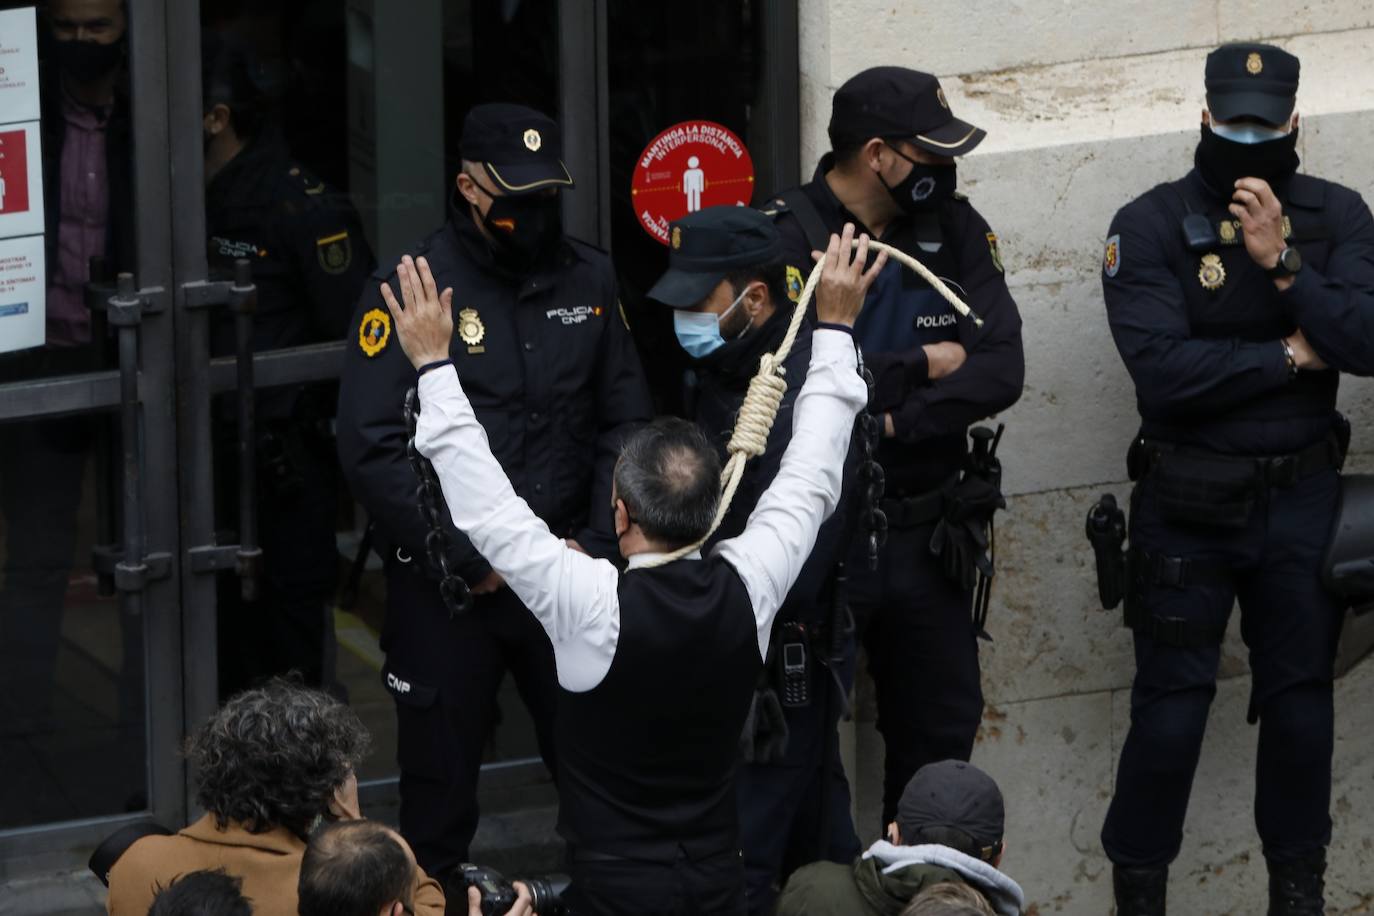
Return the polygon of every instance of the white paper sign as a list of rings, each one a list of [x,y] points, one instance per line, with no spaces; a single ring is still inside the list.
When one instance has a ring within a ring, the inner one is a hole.
[[[45,249],[43,235],[0,240],[0,353],[40,346],[45,343]]]
[[[35,7],[0,11],[0,124],[23,121],[31,121],[40,119],[39,80],[37,57],[37,37]]]
[[[41,233],[45,230],[42,180],[41,141],[39,122],[0,125],[0,238],[4,238]]]

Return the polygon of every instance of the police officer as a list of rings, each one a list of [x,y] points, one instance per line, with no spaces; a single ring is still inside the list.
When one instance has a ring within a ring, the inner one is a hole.
[[[1114,339],[1135,385],[1142,428],[1130,451],[1132,576],[1125,621],[1134,631],[1136,663],[1131,722],[1102,839],[1114,864],[1118,914],[1163,914],[1168,865],[1176,856],[1217,672],[1221,643],[1234,600],[1239,601],[1253,679],[1249,720],[1260,723],[1255,815],[1270,874],[1270,914],[1320,914],[1330,819],[1333,661],[1342,610],[1320,585],[1319,566],[1341,489],[1338,474],[1348,435],[1335,409],[1339,372],[1374,373],[1374,346],[1367,318],[1374,306],[1374,222],[1361,198],[1350,189],[1296,172],[1298,58],[1267,44],[1228,44],[1208,54],[1205,72],[1207,100],[1192,172],[1155,188],[1118,211],[1110,227],[1103,265],[1104,298]]]
[[[343,338],[352,308],[374,263],[357,216],[344,195],[334,192],[293,159],[269,111],[270,91],[250,51],[207,31],[202,42],[208,264],[213,279],[232,279],[236,259],[250,259],[257,296],[251,339],[254,352]],[[332,388],[294,386],[264,390],[256,394],[256,426],[251,451],[256,460],[258,535],[263,554],[258,599],[243,602],[238,580],[226,575],[219,582],[220,691],[226,697],[262,677],[296,670],[313,686],[323,682],[329,616],[339,563],[335,537],[337,470],[327,426],[334,410]],[[232,524],[238,513],[239,431],[232,394],[216,401],[214,436],[218,517]],[[211,349],[217,355],[232,355],[235,349],[234,314],[223,308],[211,325]]]
[[[745,765],[737,773],[736,790],[749,912],[770,912],[780,884],[795,868],[820,858],[847,863],[858,853],[858,842],[849,812],[850,791],[839,759],[836,726],[853,677],[854,642],[846,614],[837,619],[839,580],[852,527],[852,462],[846,469],[846,489],[836,513],[821,527],[818,539],[774,624],[770,647],[742,744]],[[787,330],[800,290],[788,284],[780,237],[769,216],[750,208],[723,206],[697,211],[671,225],[669,266],[648,295],[672,308],[676,337],[692,361],[683,398],[687,414],[710,438],[723,459],[746,391],[764,353],[775,351]],[[810,364],[812,326],[805,321],[784,364],[787,388],[763,454],[750,461],[715,540],[739,535],[756,503],[776,475],[793,431],[792,408]]]
[[[869,409],[877,423],[870,427],[885,479],[888,538],[871,573],[863,523],[848,565],[850,600],[859,623],[877,690],[878,724],[886,745],[882,824],[891,823],[903,787],[920,766],[942,759],[968,759],[982,714],[982,698],[969,573],[953,555],[935,556],[931,547],[948,501],[945,494],[966,464],[968,425],[1010,406],[1019,398],[1024,372],[1020,316],[1006,285],[996,237],[984,219],[957,190],[955,159],[977,147],[985,132],[955,118],[936,77],[900,67],[876,67],[853,76],[835,94],[829,130],[833,151],[823,156],[810,183],[780,196],[778,220],[793,286],[800,288],[823,235],[852,220],[877,238],[908,253],[952,284],[986,324],[980,329],[961,317],[917,275],[892,260],[871,290],[854,332],[876,382]]]
[[[561,138],[557,123],[530,108],[489,103],[472,109],[464,123],[455,209],[447,223],[410,252],[427,258],[440,285],[454,288],[452,357],[497,458],[518,492],[555,533],[600,556],[616,551],[605,508],[611,504],[611,473],[623,434],[652,414],[642,370],[617,302],[612,264],[603,252],[562,236],[558,192],[574,183],[560,158]],[[469,613],[453,613],[442,600],[426,550],[427,524],[417,504],[417,479],[408,461],[403,402],[417,375],[393,338],[390,318],[376,282],[366,290],[354,319],[340,393],[339,450],[346,476],[372,518],[387,580],[388,613],[381,641],[388,658],[382,677],[397,703],[402,829],[426,871],[441,872],[465,861],[477,821],[476,782],[500,681],[508,668],[534,718],[541,754],[553,769],[552,710],[558,688],[551,645],[539,624],[442,511],[451,545],[449,564],[471,587],[476,599]],[[392,282],[393,273],[378,273],[378,282]]]

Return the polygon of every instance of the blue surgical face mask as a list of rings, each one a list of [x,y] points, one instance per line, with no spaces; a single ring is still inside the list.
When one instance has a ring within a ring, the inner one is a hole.
[[[1288,135],[1289,131],[1287,126],[1275,127],[1249,122],[1244,122],[1231,124],[1219,123],[1213,120],[1211,124],[1212,132],[1223,139],[1246,145],[1252,145],[1278,139]]]
[[[679,342],[685,352],[695,359],[702,359],[726,344],[720,330],[720,321],[730,314],[742,301],[748,290],[747,286],[736,298],[727,309],[718,315],[708,312],[693,312],[680,309],[674,311],[674,329]]]

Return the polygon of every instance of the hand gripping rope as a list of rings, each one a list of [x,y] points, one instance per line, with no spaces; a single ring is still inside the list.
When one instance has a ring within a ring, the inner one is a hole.
[[[728,459],[722,471],[722,494],[715,517],[708,532],[699,540],[662,556],[645,566],[658,566],[677,560],[697,550],[715,533],[729,509],[749,458],[762,454],[786,388],[783,365],[799,331],[823,270],[823,260],[815,265],[794,308],[788,328],[776,351],[762,355],[758,372],[751,381],[739,412],[735,428],[727,447]],[[882,251],[922,277],[959,313],[981,327],[983,322],[941,279],[913,257],[887,244],[871,240],[868,247],[875,252]]]

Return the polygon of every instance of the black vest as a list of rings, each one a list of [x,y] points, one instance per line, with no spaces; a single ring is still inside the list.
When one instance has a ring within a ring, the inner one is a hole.
[[[733,782],[740,737],[761,663],[752,606],[741,578],[724,559],[676,561],[661,567],[632,570],[622,576],[618,590],[622,626],[610,671],[601,683],[588,692],[561,691],[556,728],[560,805],[559,832],[573,848],[652,861],[670,861],[682,854],[694,859],[737,848],[737,821]]]
[[[1171,253],[1172,266],[1184,293],[1192,336],[1201,339],[1236,339],[1253,342],[1273,341],[1293,333],[1297,325],[1269,277],[1250,258],[1237,224],[1227,209],[1228,200],[1215,196],[1194,171],[1183,179],[1156,187],[1151,194],[1179,241]],[[1321,440],[1329,433],[1335,409],[1339,376],[1338,372],[1302,372],[1294,382],[1227,410],[1223,415],[1201,417],[1191,424],[1144,419],[1141,433],[1147,437],[1227,451],[1265,454],[1289,452]],[[1325,218],[1326,182],[1306,175],[1294,175],[1278,191],[1291,227],[1288,242],[1300,251],[1305,265],[1324,272],[1332,244]],[[1231,222],[1230,228],[1218,233],[1218,243],[1206,252],[1190,252],[1182,243],[1181,223],[1187,212],[1202,213],[1215,229]],[[1218,257],[1226,277],[1219,287],[1208,289],[1199,279],[1203,255]]]

